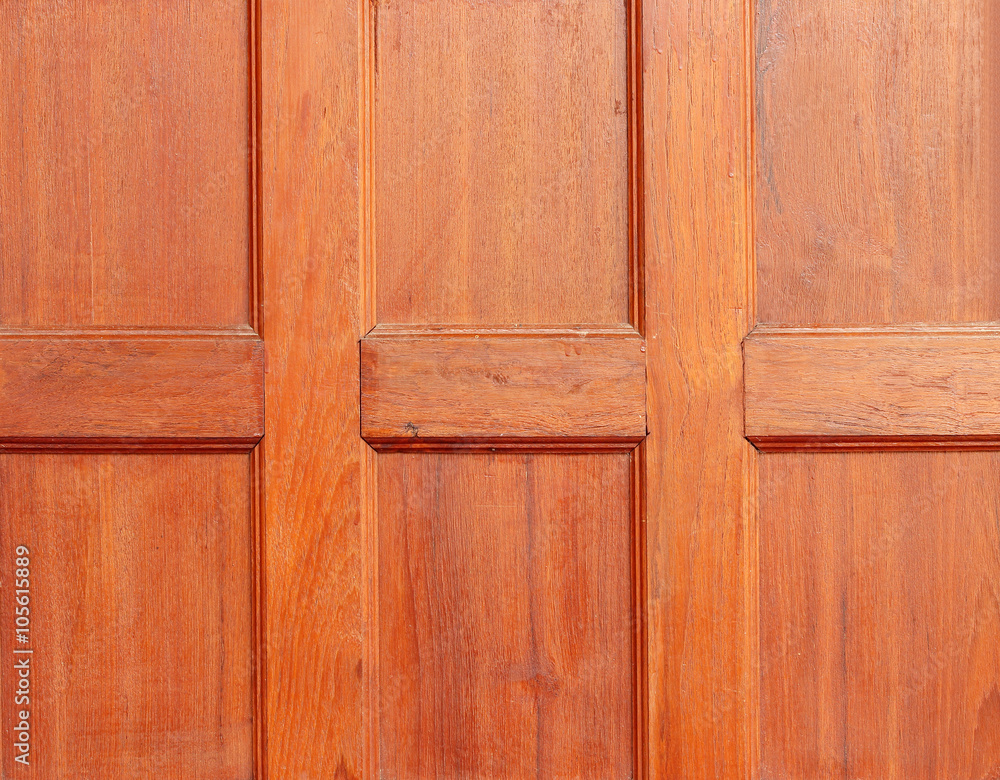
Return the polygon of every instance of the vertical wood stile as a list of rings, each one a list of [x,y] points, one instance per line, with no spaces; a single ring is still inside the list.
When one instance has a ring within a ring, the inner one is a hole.
[[[645,444],[647,487],[647,627],[649,777],[712,780],[752,777],[755,770],[756,718],[755,450],[743,438],[741,341],[754,323],[752,236],[748,213],[752,186],[748,167],[750,110],[749,26],[753,10],[748,0],[688,0],[678,3],[645,3],[643,33],[645,260],[646,271],[647,407],[649,434]]]
[[[744,467],[743,517],[745,525],[744,544],[744,562],[745,648],[744,681],[745,701],[744,736],[746,753],[744,774],[750,780],[758,780],[760,773],[760,660],[759,619],[760,605],[759,568],[759,453],[755,447],[743,445],[746,456]],[[757,174],[755,149],[757,142],[755,119],[756,96],[755,91],[756,57],[755,25],[757,0],[743,0],[743,80],[744,98],[743,111],[745,176],[744,209],[746,232],[744,251],[745,262],[746,304],[743,332],[745,338],[758,324],[757,302],[756,215],[755,211]],[[745,390],[741,373],[740,395],[745,396]],[[744,406],[740,402],[740,410],[745,420]]]
[[[362,493],[364,442],[360,439],[358,338],[361,333],[359,278],[359,165],[361,61],[357,4],[304,0],[261,0],[261,145],[263,294],[267,357],[266,512],[268,769],[271,777],[362,777],[366,752],[364,731],[366,598],[364,581],[367,553]]]

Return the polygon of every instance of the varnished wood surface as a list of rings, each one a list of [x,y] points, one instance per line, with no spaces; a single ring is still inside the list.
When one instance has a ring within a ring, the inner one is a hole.
[[[773,453],[761,457],[760,534],[761,778],[906,778],[910,780],[989,779],[1000,771],[1000,559],[1000,458],[996,452]]]
[[[625,323],[629,317],[629,184],[626,2],[602,0],[541,3],[429,3],[410,0],[390,0],[374,4],[374,169],[373,192],[378,321],[382,323],[473,323],[478,324]]]
[[[986,114],[986,120],[988,129],[987,142],[985,146],[989,179],[986,208],[989,221],[987,231],[986,253],[989,258],[1000,258],[1000,5],[993,3],[987,3],[984,49],[986,53],[984,72],[983,109]]]
[[[613,335],[590,336],[584,331],[556,337],[541,333],[520,336],[430,332],[409,337],[378,328],[361,342],[361,432],[366,441],[377,449],[408,446],[487,447],[557,445],[632,448],[645,436],[645,344],[636,332],[625,329]]]
[[[1000,375],[1000,332],[993,327],[935,329],[861,330],[825,329],[758,330],[748,336],[745,343],[746,397],[746,436],[761,448],[864,446],[874,447],[995,446],[1000,442]]]
[[[371,672],[364,660],[366,622],[364,573],[369,570],[361,520],[362,490],[360,460],[366,446],[360,438],[358,340],[361,336],[359,289],[359,9],[356,4],[298,0],[261,0],[261,163],[263,242],[263,336],[267,345],[264,546],[266,582],[266,714],[268,730],[265,777],[272,779],[376,777],[364,768],[363,687]]]
[[[249,456],[245,454],[6,454],[0,454],[0,652],[3,656],[0,764],[3,778],[106,780],[113,778],[248,780],[253,776],[253,695],[251,627],[252,550],[249,517]],[[14,649],[31,649],[30,700],[31,750],[29,767],[13,763],[14,714],[24,709],[14,702]],[[30,550],[30,643],[15,643],[15,549],[22,544]]]
[[[644,187],[648,437],[645,444],[647,569],[648,777],[666,780],[744,780],[755,772],[755,596],[754,450],[743,438],[741,341],[753,322],[752,272],[747,263],[748,134],[745,17],[753,9],[729,0],[643,2],[645,148]]]
[[[996,3],[979,0],[945,3],[811,3],[804,0],[771,0],[757,14],[756,223],[760,320],[801,329],[759,330],[746,340],[746,433],[765,449],[797,449],[996,448],[997,249],[996,88],[1000,56]],[[961,451],[787,452],[760,455],[759,776],[765,778],[993,778],[1000,772],[1000,612],[997,605],[997,452]]]
[[[22,0],[0,6],[0,244],[0,324],[4,326],[205,326],[244,325],[249,321],[250,184],[249,11],[247,0],[152,2],[148,0],[90,0],[58,5],[44,0]]]
[[[901,5],[891,0],[852,0],[820,4],[807,0],[768,0],[756,4],[756,231],[760,322],[799,325],[994,321],[1000,319],[1000,265],[996,261],[996,182],[989,166],[997,138],[989,133],[996,110],[996,70],[1000,65],[1000,37],[989,17],[992,0],[923,1]]]
[[[442,356],[481,332],[495,333],[495,344],[524,344],[503,354],[503,370],[482,378],[482,362],[465,359],[461,380],[467,402],[488,393],[498,418],[479,427],[477,406],[454,409],[433,363],[398,390],[407,415],[421,415],[425,431],[443,420],[459,432],[459,411],[467,411],[482,438],[497,441],[520,429],[530,450],[558,445],[525,411],[502,399],[517,388],[524,407],[545,409],[555,398],[538,367],[538,356],[575,328],[621,331],[641,321],[639,253],[628,224],[637,223],[635,149],[630,150],[630,112],[636,105],[627,58],[633,3],[439,4],[392,0],[361,4],[361,300],[365,333],[426,336]],[[639,581],[637,460],[625,453],[583,456],[465,453],[377,453],[362,459],[362,556],[369,556],[366,668],[368,716],[365,725],[367,777],[633,777],[644,774],[642,716],[641,623],[633,614]],[[588,403],[607,377],[557,402],[584,440],[598,419]],[[635,361],[626,360],[621,409],[633,410]],[[421,346],[400,344],[395,361],[420,359]],[[560,383],[576,353],[556,355]],[[441,557],[449,549],[467,557]]]
[[[251,331],[246,333],[212,337],[160,334],[160,338],[128,337],[123,333],[98,336],[0,334],[0,449],[30,446],[64,449],[68,447],[214,447],[251,448],[264,432],[263,344]]]
[[[632,713],[631,526],[629,488],[630,455],[412,454],[379,455],[379,535],[381,663],[379,677],[381,776],[405,778],[523,778],[532,777],[627,778],[633,774]]]
[[[253,2],[86,0],[69,4],[28,1],[0,6],[0,447],[0,613],[2,777],[248,780],[260,772],[255,633],[257,578],[253,506],[259,493],[248,452],[263,432],[263,348],[257,336],[254,179]],[[13,763],[13,693],[15,548],[23,543],[31,550],[32,752],[29,768]]]

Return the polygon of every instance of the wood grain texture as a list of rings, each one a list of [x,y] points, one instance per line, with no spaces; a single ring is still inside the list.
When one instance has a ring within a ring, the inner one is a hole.
[[[984,112],[987,118],[988,135],[985,146],[988,176],[987,205],[989,220],[987,232],[987,256],[995,261],[1000,255],[1000,5],[988,1],[986,11],[986,37],[984,42],[985,86],[981,99]]]
[[[361,525],[361,457],[366,446],[360,436],[358,342],[360,337],[359,268],[359,5],[308,0],[261,0],[261,145],[263,302],[264,336],[269,355],[266,378],[265,503],[267,778],[361,778],[364,774],[363,686],[367,671],[363,662],[365,530]]]
[[[1000,773],[1000,579],[1000,456],[994,452],[806,453],[764,455],[760,460],[761,618],[761,778],[906,778],[910,780],[989,779]]]
[[[382,0],[375,5],[374,198],[378,322],[387,323],[472,323],[485,325],[567,323],[626,323],[629,316],[629,203],[627,2],[562,0],[548,3],[430,3],[417,0]]]
[[[585,331],[554,337],[543,332],[518,336],[431,332],[418,336],[402,336],[377,328],[361,342],[361,432],[366,441],[377,449],[426,445],[451,447],[568,446],[631,449],[645,436],[645,344],[636,332],[624,329],[613,335],[587,335]]]
[[[44,0],[27,0],[0,7],[0,158],[0,325],[37,327],[98,325],[163,327],[245,325],[249,316],[250,188],[249,12],[247,0],[152,2],[148,0],[85,0],[55,5]]]
[[[255,208],[252,2],[84,0],[57,4],[29,0],[0,6],[0,362],[0,571],[2,679],[0,774],[5,777],[248,779],[256,775],[256,562],[250,449],[263,433],[263,346],[250,327],[256,325]],[[33,759],[28,770],[13,762],[14,550],[21,543],[32,550]]]
[[[379,675],[381,718],[381,776],[406,778],[525,777],[627,778],[632,776],[632,676],[630,455],[411,454],[379,455],[381,670]]]
[[[1000,444],[1000,331],[992,327],[962,327],[947,329],[852,330],[822,329],[756,330],[745,339],[745,416],[747,437],[762,449],[797,447],[994,447]]]
[[[263,344],[249,331],[242,335],[208,337],[161,334],[159,338],[127,337],[122,333],[102,336],[68,335],[61,338],[44,335],[0,334],[0,438],[0,449],[30,446],[63,449],[77,447],[227,447],[249,450],[264,433]]]
[[[438,3],[393,0],[362,4],[363,55],[362,304],[366,326],[377,326],[362,348],[367,375],[362,404],[378,401],[386,376],[392,376],[392,436],[407,435],[406,422],[416,426],[419,436],[395,440],[410,448],[432,432],[497,445],[514,432],[533,451],[606,435],[605,400],[608,377],[585,367],[593,356],[621,366],[614,406],[642,410],[641,338],[626,324],[638,323],[639,253],[628,226],[638,220],[634,110],[639,100],[630,87],[628,20],[638,3]],[[373,454],[363,461],[364,504],[363,521],[376,565],[370,578],[370,619],[378,625],[365,657],[378,671],[371,685],[367,777],[633,777],[644,774],[641,750],[636,604],[634,462],[628,453],[536,455],[426,452]],[[630,330],[628,353],[604,348]],[[644,424],[630,426],[629,448],[645,433]],[[381,343],[392,328],[392,355]],[[567,381],[575,382],[575,391],[559,398]],[[579,341],[578,329],[602,331]]]
[[[997,448],[997,297],[996,90],[1000,53],[995,2],[813,4],[776,0],[762,4],[758,22],[758,249],[761,320],[805,327],[762,329],[746,339],[746,432],[759,446],[775,449]],[[913,778],[991,778],[1000,775],[1000,662],[999,653],[997,452],[771,452],[760,457],[760,777]]]
[[[646,472],[648,725],[649,777],[667,780],[742,780],[753,775],[755,764],[755,595],[754,450],[743,438],[741,341],[753,322],[752,273],[748,273],[748,201],[747,33],[744,3],[727,0],[683,0],[679,2],[644,2],[644,187],[648,437],[645,443]]]
[[[946,323],[1000,320],[1000,265],[996,261],[996,179],[991,177],[991,118],[999,108],[989,88],[1000,62],[997,29],[991,30],[987,10],[996,3],[977,0],[943,3],[927,0],[901,5],[891,0],[855,0],[819,4],[805,0],[764,0],[757,4],[757,157],[759,176],[756,205],[760,320],[765,323],[807,325],[819,324]]]
[[[247,454],[4,454],[0,454],[0,647],[3,656],[0,773],[4,778],[79,778],[83,780],[150,777],[179,780],[249,780],[253,775],[253,693],[251,627],[252,550],[249,517],[249,458]],[[15,643],[16,553],[19,544],[29,548],[29,643]],[[24,709],[30,710],[31,755],[28,768],[13,762],[14,715]],[[28,707],[14,705],[14,650],[32,649]]]

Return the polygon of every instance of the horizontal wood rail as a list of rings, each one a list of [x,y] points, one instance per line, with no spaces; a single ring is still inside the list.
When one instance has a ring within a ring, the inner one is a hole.
[[[263,436],[263,344],[251,330],[207,333],[157,332],[0,332],[0,450],[68,449],[249,449]]]
[[[361,425],[363,438],[376,449],[515,449],[626,450],[635,447],[646,435],[645,398],[645,345],[638,333],[629,328],[492,330],[378,327],[361,341]]]
[[[958,326],[934,328],[780,329],[759,327],[744,340],[746,437],[762,450],[869,448],[874,449],[1000,449],[1000,328],[981,326]]]

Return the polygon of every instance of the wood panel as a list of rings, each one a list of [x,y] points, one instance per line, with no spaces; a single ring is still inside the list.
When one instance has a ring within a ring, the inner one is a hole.
[[[249,457],[245,454],[72,454],[0,454],[0,581],[0,650],[4,659],[0,771],[3,777],[101,779],[114,777],[201,778],[247,780],[253,774],[252,577]],[[27,711],[31,748],[28,767],[14,761],[15,715]],[[29,700],[14,707],[14,661],[30,657]],[[28,591],[26,642],[15,642],[15,589]],[[17,546],[28,547],[28,577],[18,576]]]
[[[798,778],[833,777],[869,778],[902,777],[912,780],[995,777],[1000,770],[1000,575],[1000,502],[1000,456],[994,452],[775,454],[761,457],[761,761],[760,776]]]
[[[990,172],[990,123],[998,108],[988,88],[1000,61],[995,28],[990,34],[986,0],[943,3],[927,0],[901,5],[890,0],[857,0],[819,4],[802,0],[767,0],[757,4],[756,47],[758,200],[756,243],[760,289],[759,320],[779,324],[857,324],[994,321],[1000,319],[1000,266],[995,262],[996,188]]]
[[[263,434],[263,345],[249,329],[244,335],[188,336],[167,333],[158,338],[109,335],[64,334],[61,338],[21,332],[0,335],[0,406],[5,410],[0,421],[0,449],[28,446],[60,448],[105,446],[130,447],[230,447],[250,449]]]
[[[563,323],[626,323],[629,316],[629,174],[627,34],[627,2],[563,0],[551,3],[430,3],[417,0],[389,0],[375,5],[374,52],[374,217],[379,323],[469,323],[489,325]]]
[[[360,462],[365,444],[360,438],[358,344],[361,335],[359,289],[359,6],[315,0],[261,0],[261,145],[263,305],[268,362],[266,378],[267,434],[264,439],[266,620],[267,663],[266,680],[267,756],[261,774],[271,778],[352,778],[377,776],[366,772],[363,692],[372,671],[365,659],[365,576],[369,568],[361,511],[363,491]]]
[[[697,780],[752,778],[755,766],[755,597],[754,450],[743,438],[741,340],[755,320],[747,242],[748,172],[746,4],[729,0],[685,0],[674,3],[643,3],[645,263],[649,438],[645,442],[647,571],[648,769],[650,778]]]
[[[1000,7],[996,3],[986,2],[986,36],[984,42],[985,78],[985,86],[981,100],[988,124],[987,142],[985,146],[987,161],[986,169],[989,176],[986,194],[988,214],[990,220],[987,231],[987,242],[986,247],[987,257],[993,259],[1000,257]]]
[[[0,164],[0,323],[4,326],[214,326],[247,324],[249,315],[250,203],[249,7],[246,0],[155,2],[148,0],[93,0],[55,4],[41,0],[27,0],[0,7],[0,48],[5,66],[0,71]]]
[[[624,328],[617,332],[589,334],[585,331],[569,331],[555,335],[542,331],[514,336],[485,333],[427,331],[419,335],[398,335],[395,330],[378,327],[361,342],[361,432],[366,441],[377,449],[420,446],[471,447],[544,446],[592,447],[630,450],[645,437],[645,344],[635,331]]]
[[[1000,370],[996,357],[1000,349],[1000,333],[992,326],[878,331],[828,329],[756,330],[745,340],[746,436],[764,449],[811,446],[824,447],[995,447],[1000,441]]]
[[[381,777],[633,777],[630,455],[399,454],[379,456],[379,534]]]

